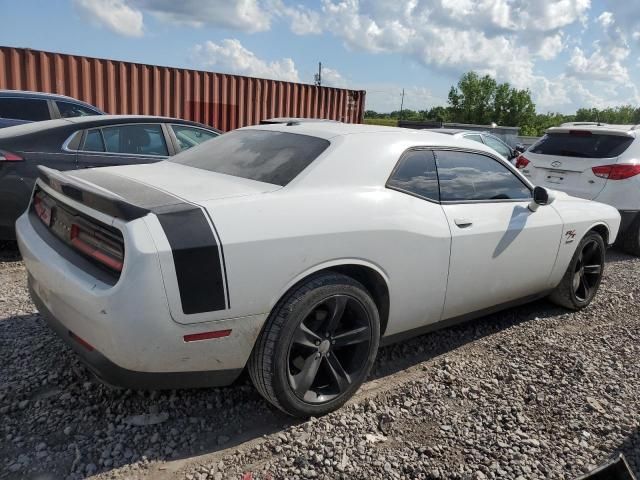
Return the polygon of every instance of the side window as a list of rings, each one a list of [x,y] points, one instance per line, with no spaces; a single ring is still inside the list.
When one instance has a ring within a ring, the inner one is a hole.
[[[435,201],[439,201],[438,177],[433,152],[429,150],[410,150],[403,155],[387,183],[388,187],[396,189]]]
[[[168,156],[168,152],[163,131],[160,124],[130,124],[103,128],[102,131],[107,152],[114,153],[146,155]]]
[[[217,133],[199,128],[176,124],[170,126],[174,133],[178,142],[181,151],[188,149],[214,137],[218,136]]]
[[[84,116],[98,115],[99,113],[96,111],[84,106],[63,101],[55,101],[56,105],[62,118],[68,118]]]
[[[484,143],[480,134],[466,134],[465,133],[464,138],[475,141],[479,143]]]
[[[83,146],[81,150],[87,151],[100,152],[104,152],[105,150],[103,139],[102,135],[99,129],[95,129],[91,130],[88,130],[85,138]]]
[[[31,121],[41,121],[50,119],[49,109],[46,100],[37,99],[21,98],[0,98],[0,117],[12,119],[15,119]]]
[[[487,145],[508,159],[511,155],[511,151],[509,147],[505,144],[496,138],[489,135],[485,135],[484,138]]]
[[[435,151],[440,187],[440,196],[442,201],[527,200],[531,198],[531,191],[518,177],[505,166],[491,157],[473,153],[454,151]]]

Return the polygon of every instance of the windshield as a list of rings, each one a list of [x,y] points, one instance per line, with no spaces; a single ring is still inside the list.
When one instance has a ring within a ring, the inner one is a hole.
[[[609,135],[593,133],[588,131],[579,131],[567,133],[551,133],[547,134],[529,149],[532,153],[558,156],[592,158],[609,158],[618,156],[624,152],[633,141],[633,137],[614,135]]]
[[[169,161],[201,169],[277,185],[285,186],[318,157],[331,144],[327,140],[311,136],[284,132],[261,130],[238,130],[227,133],[173,157]]]

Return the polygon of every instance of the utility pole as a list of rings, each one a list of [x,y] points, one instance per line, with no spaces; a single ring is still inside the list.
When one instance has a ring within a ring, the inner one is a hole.
[[[404,87],[402,90],[401,102],[400,113],[400,120],[402,120],[403,112],[403,107],[405,92]]]
[[[318,71],[318,73],[314,75],[315,85],[317,86],[321,86],[321,76],[322,66],[321,62],[319,62]]]

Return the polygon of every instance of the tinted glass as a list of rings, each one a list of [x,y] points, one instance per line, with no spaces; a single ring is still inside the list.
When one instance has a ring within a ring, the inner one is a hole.
[[[168,156],[168,151],[166,145],[162,128],[160,124],[133,124],[110,127],[106,127],[102,129],[107,152],[128,154],[149,155]]]
[[[633,141],[632,137],[613,135],[592,134],[589,132],[578,131],[574,133],[551,133],[547,134],[529,149],[534,153],[550,155],[573,157],[594,158],[606,158],[615,157],[623,153],[630,145]]]
[[[464,135],[464,138],[475,141],[479,143],[483,143],[482,138],[480,134],[466,134],[468,135]]]
[[[84,106],[62,101],[56,101],[57,106],[60,114],[62,118],[68,118],[84,116],[96,115],[100,114],[96,111],[91,109]]]
[[[48,106],[45,100],[22,98],[0,98],[0,117],[14,119],[33,121],[38,121],[49,120],[50,116]]]
[[[488,146],[496,151],[502,155],[506,158],[509,158],[511,155],[511,151],[509,147],[505,144],[499,140],[494,137],[489,135],[485,135],[484,138],[485,142]]]
[[[200,128],[196,128],[183,125],[170,125],[177,139],[181,151],[188,149],[214,137],[218,136],[218,134],[214,132],[205,130]]]
[[[432,152],[423,150],[415,150],[407,152],[403,155],[396,169],[387,183],[387,186],[408,192],[423,197],[437,201],[439,200],[438,179],[436,169],[435,160]]]
[[[531,193],[528,187],[512,172],[505,166],[490,157],[472,153],[451,151],[437,151],[436,155],[440,188],[440,197],[442,201],[498,200],[517,199],[531,199]]]
[[[96,129],[87,131],[87,132],[82,150],[87,151],[104,152],[105,150],[102,136],[99,130]]]
[[[221,135],[197,147],[173,157],[170,161],[210,171],[283,186],[287,184],[316,159],[331,144],[327,140],[311,136],[281,132],[261,130],[238,130]]]

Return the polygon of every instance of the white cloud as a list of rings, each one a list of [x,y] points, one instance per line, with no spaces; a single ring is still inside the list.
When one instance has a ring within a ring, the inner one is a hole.
[[[606,11],[597,17],[597,22],[605,29],[610,27],[614,22],[614,17],[612,13],[607,11]]]
[[[210,41],[194,46],[194,59],[199,65],[219,71],[264,78],[296,82],[300,81],[298,72],[292,59],[285,58],[269,62],[259,58],[255,54],[244,47],[238,39],[225,39],[218,44]]]
[[[322,67],[322,85],[327,86],[341,88],[349,88],[349,83],[341,74],[341,73],[334,69],[326,67]]]
[[[318,34],[322,33],[322,19],[319,12],[300,5],[294,6],[287,5],[281,0],[269,0],[268,8],[274,15],[288,20],[290,24],[290,28],[293,33],[297,35],[301,35]]]
[[[130,3],[162,20],[185,25],[200,27],[209,26],[234,29],[249,32],[256,32],[269,30],[271,26],[272,12],[257,0],[139,0],[129,0]]]
[[[536,55],[544,60],[550,60],[555,58],[563,51],[565,47],[564,38],[562,33],[557,33],[557,34],[544,38],[541,42],[536,52]]]
[[[143,16],[142,12],[126,4],[124,0],[74,0],[74,6],[84,18],[95,24],[106,27],[113,32],[125,36],[140,37],[144,34]]]

